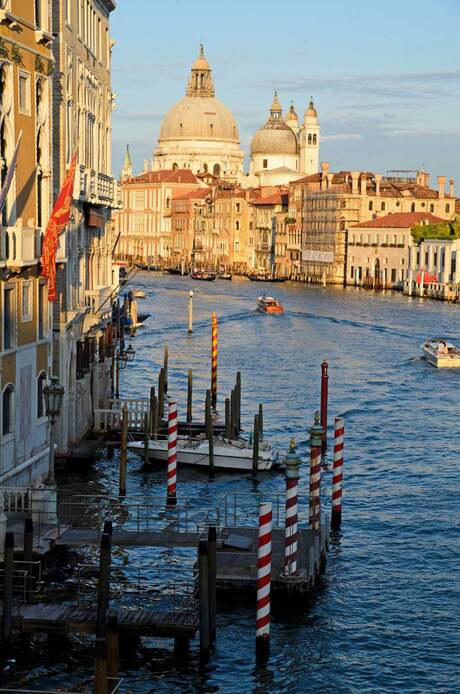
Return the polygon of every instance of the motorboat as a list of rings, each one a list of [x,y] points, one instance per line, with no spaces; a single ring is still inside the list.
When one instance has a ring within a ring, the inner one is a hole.
[[[229,272],[223,272],[219,274],[219,279],[226,280],[232,280],[232,274]]]
[[[195,271],[197,272],[191,272],[190,277],[195,280],[209,281],[213,281],[216,279],[216,275],[214,273],[205,271]]]
[[[214,468],[232,471],[252,471],[253,446],[241,439],[231,440],[215,438],[213,448]],[[197,438],[177,437],[177,463],[181,465],[188,465],[209,468],[209,443],[207,439],[201,437]],[[258,470],[265,471],[271,470],[273,466],[279,464],[278,454],[273,451],[271,444],[264,442],[259,443]],[[147,454],[149,461],[168,461],[168,441],[164,439],[153,439],[149,437]],[[145,453],[145,445],[143,440],[128,442],[128,450],[144,459]]]
[[[456,346],[444,339],[436,338],[425,342],[422,347],[425,357],[430,363],[438,368],[460,368],[460,351]]]
[[[289,279],[286,277],[279,276],[275,276],[268,274],[252,274],[248,275],[249,281],[272,282],[285,282]]]
[[[282,304],[275,298],[263,295],[258,297],[257,302],[257,309],[262,312],[269,314],[282,314],[284,311]]]
[[[144,290],[138,289],[139,290],[134,290],[133,293],[134,298],[140,299],[144,299],[146,296],[146,294]]]

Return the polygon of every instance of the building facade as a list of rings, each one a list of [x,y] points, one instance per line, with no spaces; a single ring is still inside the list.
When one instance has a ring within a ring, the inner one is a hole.
[[[112,213],[120,204],[118,186],[111,173],[112,121],[113,97],[111,87],[111,57],[112,43],[109,32],[110,14],[115,8],[114,0],[82,0],[76,3],[52,0],[55,68],[53,79],[53,195],[57,196],[74,152],[79,152],[69,227],[60,235],[57,272],[58,299],[53,306],[54,318],[53,369],[65,391],[61,414],[56,423],[56,441],[60,455],[68,455],[92,426],[94,408],[102,407],[111,394],[111,339],[110,334],[111,306],[118,284],[118,276],[112,265],[113,240],[110,222]]]
[[[50,75],[53,69],[51,22],[47,3],[30,0],[6,0],[0,4],[0,137],[1,181],[5,181],[21,133],[16,167],[0,222],[0,378],[1,382],[0,485],[10,487],[40,486],[47,476],[49,460],[49,436],[43,396],[43,389],[51,373],[51,318],[48,306],[46,282],[39,277],[41,244],[50,209],[51,157],[50,130]]]

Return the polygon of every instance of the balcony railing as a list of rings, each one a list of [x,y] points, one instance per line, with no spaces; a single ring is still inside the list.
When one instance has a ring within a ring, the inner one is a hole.
[[[80,199],[97,205],[98,204],[114,207],[121,207],[122,201],[122,197],[121,188],[113,177],[97,172],[80,164],[80,186],[79,195]]]
[[[99,318],[104,318],[107,314],[111,314],[112,308],[110,298],[112,291],[112,287],[108,286],[92,290],[85,290],[85,304],[91,314],[99,315]]]

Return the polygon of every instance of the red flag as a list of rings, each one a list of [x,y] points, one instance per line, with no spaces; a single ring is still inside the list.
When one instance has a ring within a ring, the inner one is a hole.
[[[58,243],[58,238],[60,234],[69,221],[70,217],[73,195],[74,180],[76,168],[77,156],[77,152],[75,152],[62,187],[54,206],[52,213],[47,225],[43,242],[41,262],[41,275],[48,279],[48,301],[55,301],[57,297],[56,286],[56,254]]]

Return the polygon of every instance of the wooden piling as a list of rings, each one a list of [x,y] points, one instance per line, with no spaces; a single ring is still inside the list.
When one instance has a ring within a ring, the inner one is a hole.
[[[255,414],[254,418],[253,439],[253,449],[252,464],[252,468],[253,474],[256,474],[258,470],[259,446],[259,416]]]
[[[209,617],[209,637],[211,645],[215,641],[216,635],[216,562],[217,540],[217,530],[215,525],[208,526],[208,573]]]
[[[96,637],[105,639],[107,636],[107,616],[109,607],[110,591],[110,575],[111,553],[111,539],[109,533],[103,533],[101,539],[99,565],[98,590],[97,618],[96,625]]]
[[[193,290],[190,290],[189,294],[188,313],[188,333],[192,335],[193,329]]]
[[[154,410],[155,392],[155,388],[153,385],[150,389],[149,409],[150,419],[150,433],[154,434],[153,433],[154,427]]]
[[[165,381],[164,368],[161,368],[159,373],[158,392],[158,401],[159,415],[159,419],[163,419],[164,415],[164,405],[165,385]]]
[[[261,402],[259,405],[259,410],[258,414],[259,420],[259,442],[263,442],[263,405]]]
[[[166,394],[168,391],[168,370],[169,352],[168,347],[166,344],[164,347],[164,363],[163,367],[164,375],[164,393]]]
[[[188,369],[188,376],[187,399],[187,412],[186,419],[187,423],[192,423],[192,415],[193,393],[193,373],[192,369]]]
[[[96,638],[95,669],[95,694],[109,694],[107,675],[107,642],[105,638]]]
[[[4,570],[3,593],[2,631],[2,643],[4,647],[8,647],[11,641],[12,625],[13,589],[14,550],[14,534],[11,532],[6,532],[5,536],[4,555]]]
[[[238,435],[241,431],[241,373],[239,370],[236,374],[236,383],[235,387],[236,391],[236,404],[237,420],[236,422],[237,432]]]
[[[121,353],[117,352],[116,357],[116,368],[115,389],[115,396],[118,400],[119,397],[120,391],[120,354]]]
[[[119,485],[119,492],[120,496],[124,496],[126,493],[126,483],[127,461],[127,452],[128,430],[128,418],[129,414],[127,406],[125,404],[122,408],[121,435],[120,456]]]
[[[144,452],[144,464],[148,465],[149,457],[149,450],[148,452],[149,444],[149,414],[145,412],[144,417],[144,430],[143,434]]]
[[[153,425],[152,432],[153,438],[155,441],[158,437],[159,423],[159,404],[158,399],[159,398],[155,397],[153,403]]]
[[[234,438],[237,432],[237,409],[236,400],[237,396],[234,388],[231,392],[230,401],[230,424],[231,438]]]
[[[211,401],[211,391],[207,389],[206,394],[205,415],[206,433],[208,442],[209,450],[209,468],[210,472],[214,472],[214,444],[213,423]]]
[[[231,437],[231,403],[230,398],[226,398],[225,401],[225,438],[229,440]]]
[[[108,618],[107,651],[107,677],[114,679],[118,677],[119,671],[119,632],[118,619],[116,615],[110,615]]]
[[[209,634],[209,597],[208,574],[208,544],[207,540],[200,539],[198,547],[198,560],[199,582],[199,608],[200,626],[199,630],[200,636],[200,653],[202,658],[206,658],[208,654],[210,645]]]
[[[31,517],[25,517],[23,546],[24,547],[23,558],[24,562],[31,564],[25,567],[27,584],[26,585],[26,596],[27,600],[30,600],[33,587],[33,576],[31,572],[33,559],[33,521]]]

